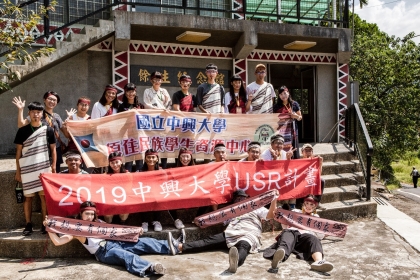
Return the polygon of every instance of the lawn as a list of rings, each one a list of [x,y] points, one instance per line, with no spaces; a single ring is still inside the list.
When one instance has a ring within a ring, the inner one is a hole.
[[[394,171],[394,175],[397,180],[402,183],[412,184],[412,179],[410,175],[413,166],[420,168],[419,162],[420,164],[420,162],[418,158],[414,158],[409,161],[407,160],[400,160],[396,162],[393,162],[391,165]],[[389,190],[398,188],[399,186],[395,184],[389,184],[388,186]]]

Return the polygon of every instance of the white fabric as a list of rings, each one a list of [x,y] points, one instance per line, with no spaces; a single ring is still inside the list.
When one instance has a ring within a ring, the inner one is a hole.
[[[253,211],[232,219],[229,224],[225,232],[227,247],[229,248],[233,246],[240,241],[244,241],[248,242],[251,246],[250,253],[257,253],[259,248],[261,248],[261,241],[260,241],[262,230],[262,226],[261,219],[265,219],[269,211],[264,206]]]
[[[261,155],[260,157],[264,160],[267,161],[272,161],[273,159],[272,155],[269,149],[266,149]],[[277,158],[277,160],[286,160],[287,158],[286,154],[288,154],[283,150],[281,150],[281,154],[280,158]]]
[[[84,244],[83,242],[83,246],[92,254],[95,254],[96,252],[99,248],[99,243],[105,239],[91,238],[86,238],[88,242],[88,244]]]
[[[211,113],[221,113],[221,106],[222,102],[221,97],[221,87],[219,84],[215,83],[211,89],[203,96],[202,105],[202,107],[206,110]]]
[[[229,111],[228,106],[232,100],[231,96],[229,92],[228,91],[225,95],[224,100],[224,113],[229,114]],[[240,93],[234,93],[236,98],[239,94]]]
[[[253,114],[270,113],[274,112],[273,111],[273,100],[276,96],[273,86],[271,84],[264,82],[261,86],[255,82],[253,82],[246,87],[247,95],[249,99],[249,95],[253,95],[253,100],[252,98],[251,104],[252,108],[247,112]],[[265,89],[265,94],[260,96],[259,98],[255,98],[259,95],[260,91],[264,91]]]
[[[166,89],[161,88],[157,91],[156,92],[153,88],[149,88],[144,91],[144,107],[147,109],[171,109],[172,102],[169,94]]]
[[[96,102],[92,108],[91,119],[97,119],[102,117],[105,116],[108,110],[108,109],[99,102]],[[115,108],[113,108],[113,114],[117,114],[117,109]]]
[[[51,168],[49,160],[49,156],[48,151],[49,147],[46,136],[47,130],[47,126],[43,126],[36,130],[28,139],[24,141],[22,151],[22,156],[19,160],[20,170],[21,168],[21,176],[24,195],[38,192],[43,190],[41,182],[39,178],[40,173],[51,173]]]
[[[325,234],[315,232],[307,230],[299,229],[298,228],[289,226],[290,225],[281,224],[283,229],[296,230],[300,232],[302,234],[306,233],[311,234],[317,236],[317,238],[321,240],[322,239],[325,237]],[[291,211],[299,213],[303,213],[301,209],[294,209]],[[311,216],[318,217],[320,216],[317,214],[311,213]]]

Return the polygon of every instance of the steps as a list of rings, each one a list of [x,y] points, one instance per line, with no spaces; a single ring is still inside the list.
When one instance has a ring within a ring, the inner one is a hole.
[[[68,36],[67,41],[57,41],[54,45],[55,50],[49,57],[42,57],[37,60],[29,62],[26,62],[22,65],[11,65],[10,68],[13,71],[19,71],[22,80],[10,82],[12,87],[13,87],[35,76],[39,73],[85,50],[114,35],[114,21],[100,20],[95,26],[85,26],[79,34],[72,33]]]
[[[325,187],[321,203],[327,209],[317,211],[322,218],[340,221],[354,220],[361,217],[365,218],[375,217],[377,203],[360,199],[358,192],[359,186],[364,186],[364,181],[358,161],[343,144],[314,144],[315,154],[322,155],[324,159],[322,177],[325,181]],[[46,235],[42,235],[39,231],[42,220],[39,204],[35,198],[33,217],[34,233],[27,238],[21,235],[24,225],[22,205],[17,205],[14,200],[14,191],[10,186],[0,197],[0,205],[10,204],[11,211],[2,211],[6,214],[10,213],[10,218],[0,224],[7,229],[0,230],[0,257],[18,258],[67,257],[81,257],[90,255],[77,241],[73,241],[69,244],[58,247],[53,245]],[[215,226],[204,229],[200,229],[191,223],[196,213],[196,209],[191,209],[187,211],[179,210],[178,214],[186,227],[187,241],[196,240],[223,231],[223,226]],[[180,232],[175,228],[167,211],[162,211],[163,232],[153,232],[151,224],[148,232],[144,236],[165,240],[169,231],[177,238]],[[129,216],[127,224],[138,226],[144,221],[152,221],[148,213],[136,213]],[[13,171],[0,172],[0,179],[7,185],[13,185]],[[268,222],[263,222],[263,231],[268,232],[273,230],[273,225]],[[280,230],[280,224],[274,223],[274,230]],[[114,216],[114,222],[118,221],[118,216]]]

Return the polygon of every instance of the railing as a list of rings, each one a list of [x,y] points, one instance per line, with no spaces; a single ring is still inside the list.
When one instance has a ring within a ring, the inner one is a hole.
[[[359,107],[357,102],[349,107],[346,111],[345,125],[346,141],[349,146],[352,147],[354,146],[354,150],[360,162],[365,180],[366,184],[366,200],[370,200],[371,196],[371,171],[373,150],[373,146],[371,141],[362,115]]]
[[[52,34],[56,33],[65,28],[75,24],[93,25],[100,19],[109,19],[112,10],[122,6],[131,7],[130,11],[173,14],[185,14],[226,18],[254,20],[272,22],[279,22],[291,24],[303,24],[321,26],[334,26],[348,28],[349,0],[242,0],[242,7],[238,5],[241,1],[225,0],[128,0],[124,1],[116,0],[58,0],[54,11],[49,11],[43,22],[44,26],[43,33],[35,34],[38,39],[47,38]],[[27,13],[37,9],[41,5],[46,6],[50,5],[50,0],[32,0],[25,2],[19,2],[19,6],[24,8]]]

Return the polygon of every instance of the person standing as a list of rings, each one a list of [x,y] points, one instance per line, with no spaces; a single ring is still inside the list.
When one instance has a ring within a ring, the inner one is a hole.
[[[159,109],[170,110],[172,103],[171,98],[169,94],[166,89],[161,88],[162,78],[162,74],[156,71],[151,73],[150,80],[152,84],[152,87],[145,90],[144,93],[144,105],[145,109]],[[162,169],[167,169],[167,158],[161,158],[161,163]]]
[[[25,195],[24,206],[24,213],[26,222],[26,226],[22,234],[26,236],[33,233],[31,218],[32,218],[32,199],[37,192],[40,197],[42,214],[44,217],[47,212],[44,192],[39,177],[40,173],[56,173],[56,149],[55,145],[56,141],[53,128],[42,123],[41,120],[44,112],[44,108],[40,102],[33,102],[28,105],[29,113],[30,123],[20,128],[17,132],[14,142],[16,145],[16,170],[15,181],[22,182],[24,197]],[[44,225],[41,229],[42,234],[46,233]],[[52,162],[49,161],[51,155]]]
[[[266,66],[263,64],[258,64],[255,69],[256,81],[249,84],[246,88],[248,100],[251,100],[251,108],[249,113],[254,114],[262,114],[273,113],[273,101],[276,95],[273,86],[269,83],[265,82],[264,80],[266,76]]]
[[[76,150],[73,150],[68,152],[64,155],[66,159],[65,161],[66,165],[67,163],[68,169],[62,171],[59,173],[66,174],[90,174],[81,168],[82,160],[80,153]]]
[[[118,91],[116,87],[110,84],[106,85],[105,89],[99,101],[95,103],[92,109],[91,118],[92,119],[96,119],[114,114],[116,114],[119,106],[119,103],[117,97],[117,93]]]
[[[200,112],[209,114],[220,113],[224,112],[224,97],[225,95],[224,88],[216,82],[216,78],[218,73],[218,67],[211,63],[206,66],[206,70],[207,82],[203,83],[197,88],[197,92],[196,96],[197,100],[197,105],[200,111]]]
[[[232,75],[230,82],[230,91],[225,94],[225,98],[224,102],[225,104],[224,108],[225,108],[224,112],[234,114],[243,114],[247,113],[250,109],[251,105],[251,100],[248,100],[246,92],[242,78],[238,75]]]
[[[417,184],[419,175],[419,173],[415,167],[413,167],[413,169],[411,173],[410,172],[410,176],[412,176],[412,180],[413,182],[414,188],[417,188]]]
[[[173,94],[173,102],[172,106],[174,111],[193,112],[196,110],[197,104],[196,97],[189,92],[190,87],[192,83],[191,81],[191,77],[188,75],[183,75],[179,78],[179,82],[181,89]]]

